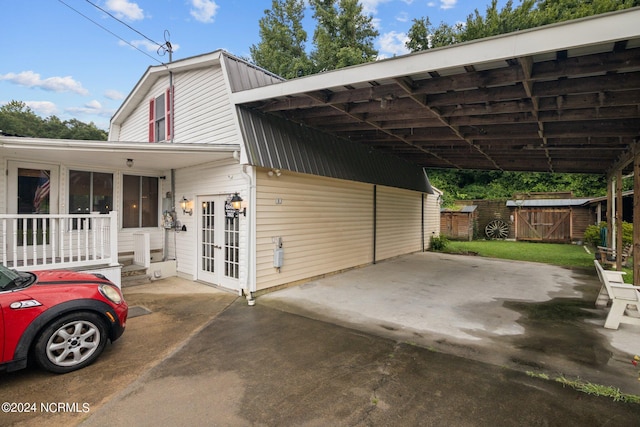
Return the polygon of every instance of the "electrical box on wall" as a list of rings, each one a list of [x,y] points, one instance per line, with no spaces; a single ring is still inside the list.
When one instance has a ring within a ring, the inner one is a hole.
[[[282,248],[276,248],[275,250],[274,248],[274,253],[273,264],[274,268],[280,268],[283,266],[284,254],[284,249]]]

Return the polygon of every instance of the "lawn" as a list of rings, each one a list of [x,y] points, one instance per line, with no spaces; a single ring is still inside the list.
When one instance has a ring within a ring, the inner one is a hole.
[[[504,259],[538,262],[566,267],[579,268],[595,268],[593,263],[594,255],[592,251],[587,252],[584,246],[568,244],[541,243],[497,240],[479,240],[477,241],[449,241],[443,252],[450,253],[460,253],[465,254],[472,253],[480,256]],[[624,278],[627,283],[633,283],[633,271],[629,269],[622,269],[627,273]]]
[[[505,259],[539,262],[544,263],[568,267],[580,267],[593,268],[594,254],[586,252],[583,246],[567,244],[539,243],[513,241],[491,240],[480,240],[478,241],[450,241],[443,252],[450,253],[473,253],[481,256]]]

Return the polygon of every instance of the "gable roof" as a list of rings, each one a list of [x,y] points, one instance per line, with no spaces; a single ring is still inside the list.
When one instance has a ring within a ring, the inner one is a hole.
[[[421,167],[553,172],[607,173],[628,163],[640,135],[640,7],[412,54],[296,79],[235,93],[231,99],[238,104],[287,119],[400,157]]]

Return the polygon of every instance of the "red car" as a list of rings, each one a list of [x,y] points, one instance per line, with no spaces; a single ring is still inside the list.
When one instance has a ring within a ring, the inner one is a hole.
[[[24,368],[31,359],[46,370],[56,373],[65,373],[85,367],[94,361],[102,352],[108,340],[115,341],[123,334],[128,313],[128,307],[119,288],[102,275],[60,270],[19,272],[0,265],[0,370],[12,371]]]

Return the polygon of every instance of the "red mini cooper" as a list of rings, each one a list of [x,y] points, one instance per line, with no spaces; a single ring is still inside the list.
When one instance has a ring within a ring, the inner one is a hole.
[[[102,352],[108,340],[114,341],[120,337],[124,331],[128,312],[128,307],[119,288],[102,275],[60,270],[19,272],[0,265],[0,370],[13,371],[26,367],[29,360],[33,360],[43,369],[56,373],[65,373],[85,367],[94,361]]]

